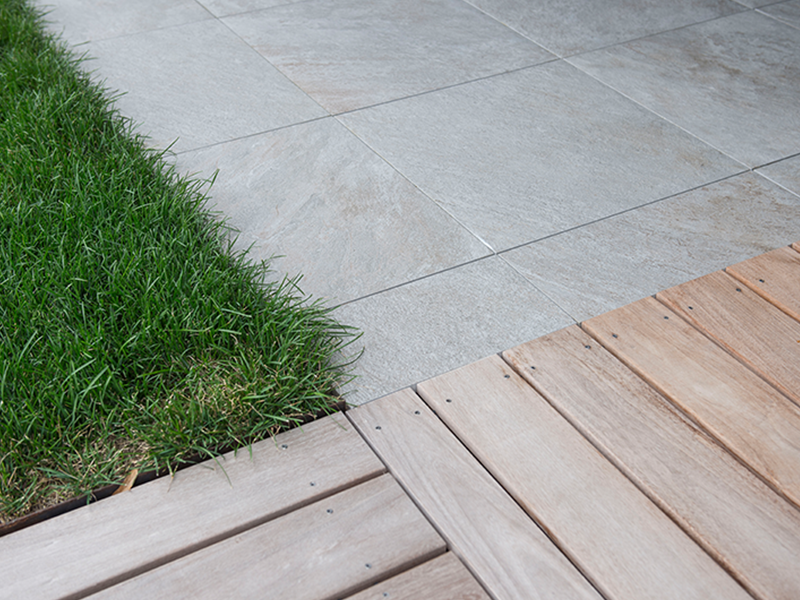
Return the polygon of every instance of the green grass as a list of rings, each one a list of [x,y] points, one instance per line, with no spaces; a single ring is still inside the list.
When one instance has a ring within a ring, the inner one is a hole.
[[[201,184],[179,177],[160,155],[146,149],[129,122],[115,113],[104,90],[91,82],[65,47],[43,32],[42,17],[23,0],[0,0],[0,523],[110,483],[119,483],[131,469],[174,469],[196,455],[209,456],[221,449],[243,446],[297,423],[302,415],[330,411],[346,372],[333,360],[353,338],[353,331],[336,323],[328,309],[303,297],[293,282],[265,283],[266,267],[232,251],[229,232],[205,211]]]

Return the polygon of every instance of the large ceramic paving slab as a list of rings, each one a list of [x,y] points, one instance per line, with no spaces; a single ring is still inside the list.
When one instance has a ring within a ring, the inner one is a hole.
[[[784,247],[739,263],[726,268],[726,272],[735,277],[753,290],[796,320],[800,321],[800,254],[796,250],[800,245],[794,243],[792,247]]]
[[[800,152],[800,110],[796,99],[800,96],[800,30],[756,12],[749,11],[571,58],[570,62],[752,168]]]
[[[800,555],[800,512],[778,496],[766,485],[642,380],[577,327],[571,327],[504,352],[503,357],[606,456],[757,598],[775,600],[800,596],[800,571],[796,567],[796,556]]]
[[[0,580],[7,598],[60,598],[89,593],[128,578],[304,505],[376,476],[386,470],[342,415],[334,415],[253,445],[251,454],[247,449],[177,472],[173,478],[162,478],[99,502],[0,538]]]
[[[264,524],[104,591],[94,598],[251,598],[311,600],[322,598],[339,598],[444,552],[445,543],[391,476],[387,474]]]
[[[225,23],[329,111],[337,113],[407,96],[546,61],[554,56],[460,0],[311,0],[224,19]]]
[[[748,594],[690,538],[497,355],[417,385],[418,393],[455,434],[607,598],[619,600],[672,599],[749,598]]]
[[[348,600],[377,600],[387,598],[394,600],[415,600],[421,598],[428,600],[489,600],[489,597],[472,575],[452,552],[448,552],[443,555],[371,587],[347,599]]]
[[[656,298],[717,341],[730,352],[738,357],[800,406],[800,324],[737,280],[720,270],[703,277],[658,293]]]
[[[657,389],[755,471],[774,489],[800,508],[800,409],[781,393],[718,345],[655,299],[647,298],[582,323],[583,328],[633,370]]]
[[[499,258],[492,257],[448,271],[339,307],[334,313],[340,321],[360,328],[364,334],[357,342],[365,351],[353,367],[358,378],[345,389],[347,402],[359,404],[387,394],[573,323],[569,317]]]
[[[797,28],[800,28],[800,0],[795,0],[787,2],[782,2],[763,7],[761,11],[771,16]]]
[[[743,167],[565,63],[560,61],[344,115],[340,119],[397,169],[499,252],[741,171]]]
[[[209,12],[218,17],[226,16],[274,7],[304,0],[198,0],[198,3],[203,5]]]
[[[276,274],[303,275],[301,289],[338,304],[488,255],[490,250],[334,119],[328,118],[178,156],[178,166],[187,171],[198,171],[208,175],[220,169],[214,185],[210,190],[211,204],[229,219],[229,224],[240,231],[238,246],[252,246],[251,258],[266,259],[273,255],[283,255],[270,263]]]
[[[163,148],[177,140],[172,150],[183,151],[324,116],[326,112],[216,19],[92,43],[86,47],[89,54],[97,59],[85,64],[85,68],[95,69],[97,78],[106,80],[106,86],[126,93],[116,101],[120,112],[142,124],[140,132],[151,135],[153,145]]]
[[[798,198],[757,175],[748,173],[695,190],[504,253],[502,257],[578,321],[594,317],[644,297],[788,243],[800,234],[800,202]]]
[[[800,156],[796,156],[769,165],[758,170],[758,172],[775,182],[800,196]]]
[[[560,56],[564,56],[595,49],[744,10],[742,6],[730,0],[680,0],[662,3],[658,0],[641,0],[635,3],[624,0],[615,0],[598,3],[591,0],[550,0],[531,2],[520,0],[468,0],[474,5],[513,29],[520,32]]]
[[[47,12],[47,20],[51,22],[50,28],[62,34],[65,40],[74,45],[89,41],[95,41],[179,25],[212,18],[212,15],[194,0],[139,0],[132,2],[125,0],[37,0],[35,4]]]
[[[404,488],[445,539],[450,550],[458,556],[494,598],[529,600],[549,598],[599,600],[600,596],[548,538],[412,390],[407,388],[388,397],[350,411],[348,415]]]

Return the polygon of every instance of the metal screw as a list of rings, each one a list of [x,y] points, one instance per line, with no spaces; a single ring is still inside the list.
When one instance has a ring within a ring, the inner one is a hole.
[[[316,483],[314,482],[310,482],[310,486],[312,486],[312,487],[316,485]]]
[[[377,430],[381,430],[381,425],[380,427],[379,425],[374,428]]]
[[[668,316],[664,316],[664,319],[667,320],[670,318]]]
[[[764,283],[764,280],[762,279],[757,280],[762,283]]]
[[[419,415],[420,413],[420,411],[419,410],[415,410],[414,413],[415,415]]]
[[[737,292],[741,292],[742,291],[740,287],[739,289],[737,286],[736,290]]]
[[[618,338],[618,335],[616,334],[612,334],[613,339],[614,338]]]
[[[328,514],[332,514],[334,512],[333,509],[327,509],[327,512]]]
[[[371,569],[371,567],[372,567],[370,563],[366,563],[365,566],[367,569]]]
[[[283,445],[282,443],[281,448],[285,450],[286,449],[288,449],[288,445],[284,444]]]
[[[591,345],[585,345],[585,349],[591,349]]]
[[[449,398],[447,398],[446,401],[447,403],[451,403],[453,401]]]
[[[693,310],[693,307],[692,306],[688,306],[689,311],[690,310]]]
[[[533,370],[534,370],[537,368],[534,366],[529,367]]]
[[[511,377],[509,376],[511,375],[508,374],[504,375],[505,380],[506,379],[508,379]]]

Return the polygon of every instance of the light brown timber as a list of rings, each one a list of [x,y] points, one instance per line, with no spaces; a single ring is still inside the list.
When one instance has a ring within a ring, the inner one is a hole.
[[[800,249],[800,243],[796,243],[791,247],[780,248],[726,268],[726,272],[736,278],[796,320],[800,321]]]
[[[800,598],[800,574],[796,557],[800,556],[800,513],[687,418],[668,401],[579,328],[574,326],[543,337],[503,353],[504,358],[603,453],[759,599],[788,600]]]

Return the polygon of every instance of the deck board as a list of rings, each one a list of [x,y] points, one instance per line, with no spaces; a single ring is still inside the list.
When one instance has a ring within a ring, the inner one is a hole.
[[[494,356],[417,385],[418,392],[500,483],[543,528],[607,597],[618,600],[673,599],[750,598],[744,589],[560,415],[500,357]]]
[[[790,247],[780,248],[728,267],[726,271],[796,320],[800,321],[800,242]]]
[[[172,478],[162,478],[99,502],[0,538],[0,580],[8,597],[29,599],[62,597],[97,590],[167,562],[220,539],[273,518],[382,473],[386,470],[344,416],[340,414],[320,420],[253,445],[252,457],[246,449],[226,455],[219,462],[211,461],[180,471]]]
[[[676,409],[663,397],[576,326],[565,329],[504,352],[503,357],[599,449],[746,587],[758,598],[774,600],[800,597],[800,574],[796,557],[800,556],[800,512],[778,496],[756,476]]]
[[[796,505],[800,507],[800,408],[719,346],[655,299],[647,298],[582,323],[584,328],[622,361],[667,397],[759,474],[773,487]]]
[[[172,598],[215,599],[229,597],[234,584],[236,598],[264,598],[306,600],[334,599],[445,552],[444,542],[390,475],[386,474],[242,533],[101,592],[94,598]]]
[[[452,552],[448,552],[443,555],[349,597],[347,600],[413,600],[423,599],[428,600],[489,600],[489,597],[480,585]]]
[[[720,344],[752,368],[800,406],[800,323],[724,272],[719,271],[658,293],[656,298]]]
[[[599,600],[599,595],[538,527],[411,390],[407,389],[362,406],[347,413],[396,477],[448,542],[448,546],[469,568],[493,597],[526,600],[541,598],[591,598]]]

